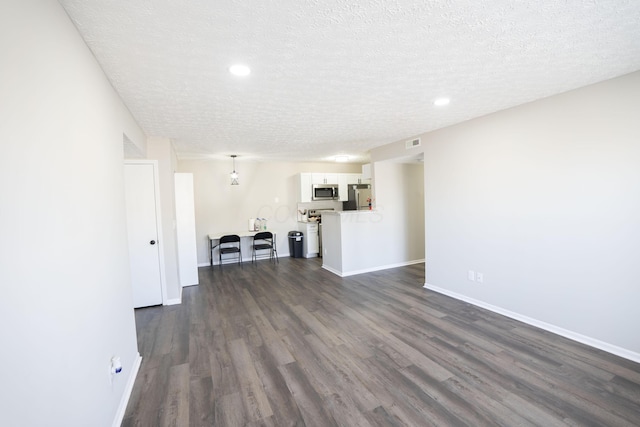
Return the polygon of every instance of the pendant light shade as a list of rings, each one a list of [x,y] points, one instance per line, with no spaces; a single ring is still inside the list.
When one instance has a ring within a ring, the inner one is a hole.
[[[239,174],[236,172],[235,167],[235,158],[238,156],[236,155],[232,155],[230,156],[232,159],[233,165],[233,169],[230,175],[231,183],[231,185],[239,185]]]

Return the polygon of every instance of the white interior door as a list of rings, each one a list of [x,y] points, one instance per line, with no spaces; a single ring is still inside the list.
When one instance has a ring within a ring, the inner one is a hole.
[[[152,162],[145,164],[125,164],[125,189],[130,266],[133,292],[133,300],[135,308],[162,304],[162,279],[159,237],[159,226],[156,195],[155,166]]]

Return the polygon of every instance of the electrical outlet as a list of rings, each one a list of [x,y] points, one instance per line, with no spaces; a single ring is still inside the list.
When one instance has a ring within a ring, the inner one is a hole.
[[[475,281],[475,272],[473,270],[469,270],[468,273],[468,280],[473,281]]]
[[[477,272],[476,275],[476,281],[479,283],[483,283],[483,273],[479,272]]]

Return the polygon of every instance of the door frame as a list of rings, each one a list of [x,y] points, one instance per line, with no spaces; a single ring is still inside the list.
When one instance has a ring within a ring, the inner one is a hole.
[[[163,242],[160,195],[159,180],[159,168],[157,160],[135,159],[128,159],[123,161],[125,165],[153,165],[154,183],[154,193],[156,216],[156,232],[159,258],[160,270],[161,293],[162,297],[162,305],[168,305],[168,300],[165,273],[164,247]]]

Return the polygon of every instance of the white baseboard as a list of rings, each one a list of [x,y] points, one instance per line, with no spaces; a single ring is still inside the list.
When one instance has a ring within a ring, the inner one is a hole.
[[[578,342],[604,351],[638,363],[640,363],[640,353],[636,352],[587,336],[536,319],[477,300],[458,293],[454,292],[425,283],[423,287],[428,289],[471,304],[539,328]]]
[[[395,268],[416,264],[423,263],[426,261],[422,259],[420,260],[415,260],[398,263],[391,264],[358,270],[354,270],[345,272],[341,272],[337,270],[324,265],[321,267],[341,277],[346,277],[366,273],[378,271]]]
[[[182,295],[183,289],[183,287],[179,287],[180,295],[178,298],[172,299],[167,299],[164,303],[163,301],[163,305],[168,306],[173,305],[177,305],[181,304]]]
[[[343,277],[342,273],[337,270],[334,269],[323,264],[322,267],[324,269],[338,276]]]
[[[125,412],[132,393],[133,388],[140,366],[141,366],[142,358],[139,353],[136,353],[136,357],[135,359],[126,385],[115,417],[113,423],[113,427],[120,427],[124,418]]]

